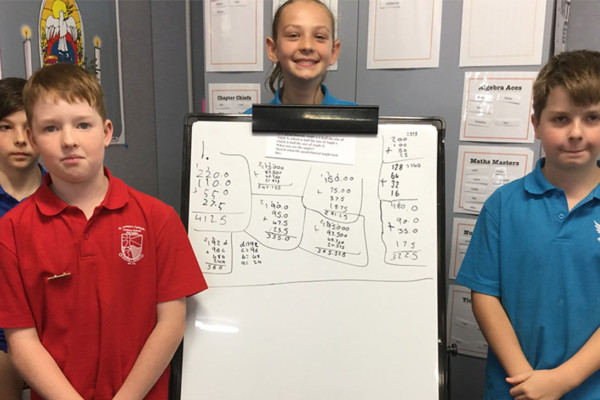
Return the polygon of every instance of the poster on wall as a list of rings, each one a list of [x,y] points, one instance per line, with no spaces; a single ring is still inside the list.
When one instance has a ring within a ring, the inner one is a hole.
[[[85,68],[96,75],[103,87],[108,118],[114,123],[113,144],[125,144],[121,62],[121,46],[119,22],[119,0],[43,0],[37,1],[3,0],[0,4],[0,64],[2,77],[16,77],[27,78],[40,67],[58,62],[70,62]]]
[[[251,108],[253,104],[260,102],[260,84],[254,84],[218,83],[208,84],[209,98],[209,113],[219,113],[240,114]]]
[[[448,268],[449,272],[449,278],[455,280],[464,258],[476,223],[476,218],[454,218],[453,223],[451,249],[451,255]]]
[[[463,286],[451,284],[448,289],[448,306],[447,314],[448,318],[447,341],[452,347],[455,347],[458,353],[475,357],[483,358],[487,358],[488,348],[488,344],[481,331],[473,314],[471,305],[472,303],[471,290]]]
[[[442,0],[419,0],[401,1],[369,0],[367,68],[372,69],[407,68],[437,68],[439,64],[439,55],[441,31],[442,7]]]
[[[524,176],[532,170],[533,162],[533,151],[525,147],[459,146],[458,152],[454,204],[454,212],[478,215],[487,199],[498,187]]]
[[[535,134],[531,120],[533,97],[533,84],[538,72],[465,72],[461,121],[460,140],[484,142],[519,143],[533,143]]]
[[[531,0],[527,1],[519,0],[464,0],[462,14],[460,56],[459,66],[472,66],[509,65],[540,65],[542,60],[542,52],[547,0]]]
[[[83,25],[77,4],[74,0],[44,0],[40,12],[39,32],[40,36],[40,58],[41,62],[44,66],[62,62],[74,64],[80,66],[84,66],[84,48]]]
[[[205,50],[205,68],[207,72],[219,71],[223,72],[242,71],[263,71],[263,0],[256,0],[234,1],[230,2],[218,0],[205,0],[204,4]]]

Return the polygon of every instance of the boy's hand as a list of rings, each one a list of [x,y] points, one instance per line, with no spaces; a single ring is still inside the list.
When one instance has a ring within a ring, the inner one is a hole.
[[[506,378],[506,381],[513,386],[509,393],[516,400],[558,400],[572,388],[555,368],[550,370],[539,370],[531,371],[514,376]]]

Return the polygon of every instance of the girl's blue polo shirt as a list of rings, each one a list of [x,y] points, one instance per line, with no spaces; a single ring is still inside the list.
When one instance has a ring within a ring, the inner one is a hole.
[[[357,103],[352,102],[338,99],[331,95],[328,89],[325,85],[321,84],[321,89],[324,95],[324,98],[321,105],[357,105]],[[282,104],[280,98],[281,93],[281,89],[278,89],[275,94],[274,97],[268,104],[280,105]],[[244,111],[244,114],[252,114],[252,108],[247,109],[249,110]]]
[[[533,172],[496,190],[485,203],[478,220],[456,282],[478,292],[499,297],[516,333],[525,355],[534,369],[551,369],[563,363],[579,350],[600,326],[600,185],[570,211],[563,190],[550,184],[542,174],[545,159],[540,159]],[[506,374],[491,350],[488,355],[485,400],[513,399],[509,394],[510,386],[505,382]],[[600,399],[600,372],[596,372],[577,388],[564,396],[563,400],[586,399]]]
[[[321,84],[321,89],[324,95],[323,101],[322,101],[321,105],[357,105],[357,103],[352,102],[338,99],[331,95],[328,89],[325,85]],[[282,104],[280,98],[281,92],[280,94],[281,89],[278,89],[275,94],[274,97],[269,104],[275,104],[280,105]]]

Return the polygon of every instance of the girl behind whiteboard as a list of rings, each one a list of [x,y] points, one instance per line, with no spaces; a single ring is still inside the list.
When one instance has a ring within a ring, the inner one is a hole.
[[[320,0],[289,0],[279,7],[273,19],[272,28],[272,37],[266,38],[266,46],[268,57],[275,65],[268,79],[270,89],[275,95],[274,99],[268,104],[333,105],[356,105],[356,103],[337,99],[331,95],[327,87],[323,83],[329,66],[336,62],[340,51],[340,41],[335,39],[335,23],[333,13]]]

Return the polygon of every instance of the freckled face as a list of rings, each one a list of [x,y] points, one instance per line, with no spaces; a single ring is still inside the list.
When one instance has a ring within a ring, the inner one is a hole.
[[[538,121],[532,115],[532,120],[537,138],[540,139],[546,155],[546,166],[563,171],[575,169],[597,169],[596,161],[600,153],[600,103],[585,107],[580,107],[573,104],[566,89],[560,85],[551,90],[546,106],[543,110]]]
[[[333,39],[334,32],[329,14],[323,6],[311,1],[297,1],[285,7],[281,13],[277,32],[276,41],[272,38],[267,38],[267,52],[271,61],[280,63],[283,73],[284,83],[292,80],[303,81],[314,81],[321,82],[329,66],[335,63],[339,54],[340,42]]]
[[[98,112],[85,101],[78,101],[70,103],[55,96],[44,96],[34,104],[32,124],[29,133],[33,146],[38,149],[45,166],[52,176],[53,181],[61,181],[73,184],[88,182],[103,176],[103,168],[104,150],[110,143],[112,136],[112,124],[110,120],[103,121]]]

